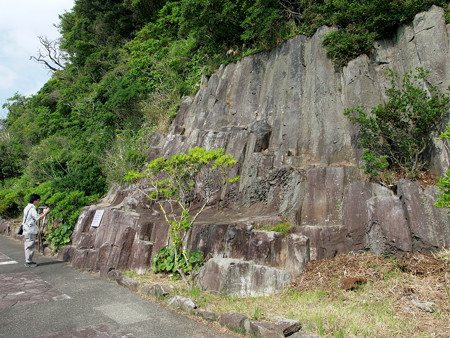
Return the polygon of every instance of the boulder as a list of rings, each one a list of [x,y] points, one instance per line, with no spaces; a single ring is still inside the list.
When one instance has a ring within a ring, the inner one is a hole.
[[[244,297],[269,295],[281,291],[290,281],[292,277],[289,272],[282,270],[257,264],[247,261],[225,258],[211,258],[201,270],[198,277],[198,286],[203,290],[211,291],[231,296]]]
[[[109,269],[111,270],[107,271],[106,276],[108,279],[116,281],[120,279],[122,277],[121,273],[117,270],[113,269]]]
[[[197,307],[197,306],[194,301],[188,298],[180,296],[176,296],[168,300],[168,303],[169,307],[176,309],[182,310],[189,313],[193,312]]]
[[[101,266],[99,272],[100,279],[101,278],[105,279],[109,278],[109,273],[114,270],[116,270],[112,267],[108,266]]]
[[[340,242],[344,245],[343,250],[335,250],[339,253],[347,253],[347,252],[363,250],[367,249],[370,245],[367,244],[367,227],[369,223],[368,201],[375,196],[394,197],[395,195],[393,191],[380,185],[371,183],[364,181],[357,181],[348,185],[344,191],[343,202],[342,206],[343,210],[343,235]],[[322,245],[324,246],[328,243],[324,243]],[[337,247],[336,243],[333,247]]]
[[[435,303],[426,301],[420,301],[414,298],[415,297],[410,297],[410,299],[413,305],[422,310],[426,312],[433,313],[435,312],[437,307]]]
[[[0,219],[0,234],[6,235],[10,235],[13,230],[12,229],[11,224],[8,220],[4,219]]]
[[[276,322],[276,326],[283,332],[284,336],[290,336],[301,329],[301,323],[297,320],[282,318],[284,319],[281,319]]]
[[[220,317],[219,314],[214,312],[202,310],[197,310],[196,313],[196,315],[205,320],[211,322],[217,321]]]
[[[164,298],[169,296],[172,291],[169,287],[162,285],[156,284],[154,285],[147,285],[143,287],[142,286],[141,292],[142,292],[148,296],[150,296],[159,299],[164,299]]]
[[[123,286],[135,292],[138,290],[139,286],[139,282],[129,277],[121,275],[120,278],[117,278],[116,281],[119,285]]]
[[[65,247],[64,247],[59,250],[56,258],[58,260],[66,262],[72,260],[72,259],[74,255],[75,248],[73,247],[67,246]]]
[[[220,316],[219,323],[223,326],[224,326],[233,331],[238,333],[245,334],[250,331],[250,323],[247,316],[237,313],[225,313]]]
[[[281,337],[284,338],[285,336],[280,328],[274,323],[268,322],[254,321],[250,321],[250,330],[249,330],[252,337],[271,338]]]
[[[322,168],[312,169],[306,172],[306,178],[304,182],[305,194],[301,208],[298,214],[298,221],[300,226],[304,225],[315,226],[313,225],[324,226],[329,226],[342,225],[342,201],[345,189],[350,184],[357,178],[359,174],[356,167],[326,167]]]

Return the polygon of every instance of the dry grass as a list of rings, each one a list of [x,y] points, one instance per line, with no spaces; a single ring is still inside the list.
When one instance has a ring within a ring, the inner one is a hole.
[[[353,315],[362,311],[363,317],[360,322],[367,328],[371,327],[372,336],[382,337],[395,336],[411,336],[450,337],[450,324],[449,320],[450,310],[449,261],[450,251],[442,251],[439,255],[431,256],[420,254],[409,254],[401,259],[390,259],[368,254],[340,255],[331,260],[326,260],[310,262],[304,274],[292,283],[292,289],[305,292],[316,289],[325,291],[329,300],[338,300],[356,307],[360,306],[360,309],[353,309]],[[368,283],[355,291],[343,291],[338,286],[338,281],[344,277],[365,278]],[[423,302],[427,301],[435,303],[437,311],[433,313],[426,312],[416,307],[412,302],[413,298],[418,301]],[[356,336],[360,336],[361,328],[352,333]],[[384,314],[392,318],[385,321]]]
[[[170,92],[162,90],[158,90],[153,92],[149,98],[139,103],[139,106],[148,121],[158,127],[155,131],[164,135],[167,133],[171,124],[171,120],[168,112],[174,111],[174,105],[179,102],[181,96],[178,91],[174,91]]]
[[[326,337],[450,337],[450,287],[449,282],[450,250],[432,256],[420,254],[408,255],[401,259],[386,258],[364,253],[340,255],[333,259],[310,262],[302,275],[291,283],[290,287],[281,293],[273,296],[242,299],[223,297],[194,289],[190,291],[179,281],[174,281],[163,275],[148,274],[140,277],[132,275],[144,284],[169,284],[174,287],[174,293],[194,299],[200,308],[220,313],[239,312],[255,319],[271,319],[278,316],[300,320],[303,326],[303,331]],[[366,283],[351,291],[345,291],[340,287],[342,278],[353,278],[366,279]],[[430,313],[420,309],[412,303],[412,299],[422,302],[434,302],[436,312]]]

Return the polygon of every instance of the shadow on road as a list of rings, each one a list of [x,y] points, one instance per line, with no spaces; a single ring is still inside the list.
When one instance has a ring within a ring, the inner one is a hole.
[[[43,266],[48,265],[59,264],[66,263],[62,261],[47,261],[49,262],[38,263],[38,266]]]

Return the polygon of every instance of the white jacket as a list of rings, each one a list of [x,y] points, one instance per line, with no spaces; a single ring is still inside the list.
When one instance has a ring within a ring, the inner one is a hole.
[[[35,223],[39,220],[39,216],[36,209],[35,205],[31,203],[30,203],[25,207],[24,211],[23,228],[24,235],[26,233],[37,234],[39,231],[38,227]]]

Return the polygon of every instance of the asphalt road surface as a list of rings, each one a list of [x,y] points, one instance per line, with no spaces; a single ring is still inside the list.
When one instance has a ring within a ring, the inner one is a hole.
[[[81,273],[70,267],[68,263],[60,262],[50,257],[35,254],[34,261],[38,263],[38,267],[32,268],[24,266],[24,252],[22,243],[0,234],[0,337],[108,337],[156,337],[160,338],[191,337],[228,337],[156,304],[142,299],[134,293],[112,281],[100,279],[98,274]]]

